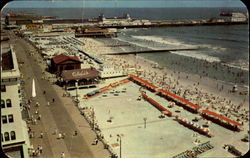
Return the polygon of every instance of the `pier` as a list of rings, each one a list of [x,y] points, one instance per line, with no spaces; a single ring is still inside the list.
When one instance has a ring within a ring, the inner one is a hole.
[[[248,24],[248,22],[246,21],[223,21],[217,20],[211,21],[203,20],[205,21],[196,20],[198,21],[194,20],[196,21],[170,21],[166,22],[162,21],[153,22],[152,20],[151,24],[147,24],[129,25],[100,25],[97,27],[104,28],[115,28],[119,29],[130,28],[142,28],[159,27],[170,27],[187,26],[199,26],[224,25],[235,25],[244,24]]]

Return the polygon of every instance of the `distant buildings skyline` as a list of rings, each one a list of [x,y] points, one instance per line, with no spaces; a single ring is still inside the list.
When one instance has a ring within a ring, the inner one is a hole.
[[[33,0],[31,1],[15,0],[17,1],[12,1],[8,3],[5,7],[10,8],[158,8],[191,7],[246,7],[242,1],[238,0],[180,0],[176,1],[172,0],[159,0],[155,1],[151,0],[90,0],[78,0],[72,1],[66,0],[40,1]]]

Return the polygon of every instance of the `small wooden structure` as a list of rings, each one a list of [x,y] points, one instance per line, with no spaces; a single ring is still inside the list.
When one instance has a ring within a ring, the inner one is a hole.
[[[59,76],[61,75],[62,71],[67,70],[80,69],[81,63],[81,62],[78,57],[74,56],[67,56],[63,54],[59,54],[61,55],[56,56],[51,59],[51,63],[50,70],[51,72],[57,74]]]

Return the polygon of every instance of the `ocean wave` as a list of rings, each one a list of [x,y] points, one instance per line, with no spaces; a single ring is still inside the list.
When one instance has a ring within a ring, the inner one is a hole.
[[[212,50],[219,51],[223,51],[223,52],[227,50],[228,49],[224,47],[220,47],[212,45],[207,44],[203,44],[202,43],[201,48],[206,48]]]
[[[168,48],[176,48],[178,45],[178,48],[198,48],[196,47],[208,49],[215,51],[217,52],[215,53],[223,52],[227,50],[227,48],[213,46],[213,45],[206,44],[198,45],[187,44],[183,42],[179,41],[175,39],[168,39],[160,37],[154,36],[130,36],[133,38],[154,42],[156,42],[168,45]],[[204,60],[208,62],[221,62],[220,58],[208,55],[197,51],[173,51],[170,53],[177,54],[183,56],[190,57],[201,60]],[[226,66],[237,68],[241,70],[249,70],[249,62],[245,61],[239,61],[241,62],[233,63],[225,63]],[[145,48],[154,50],[159,48],[150,46],[147,43],[143,44],[123,39],[116,39],[121,41],[130,43],[130,44]]]
[[[136,39],[144,40],[154,42],[165,44],[169,45],[178,46],[189,47],[194,45],[192,45],[186,44],[180,41],[173,39],[167,39],[162,37],[152,36],[130,36]]]
[[[136,42],[132,42],[128,40],[118,38],[115,40],[123,41],[121,42],[126,42],[133,45],[141,47],[146,48],[153,50],[157,49],[155,48],[157,47],[151,47],[146,44],[147,43],[143,44],[137,43]]]
[[[249,71],[249,61],[245,60],[239,60],[234,62],[228,63],[226,63],[224,64],[230,67],[237,68],[241,70]]]
[[[215,57],[204,54],[192,51],[174,51],[170,53],[177,54],[182,56],[191,57],[197,59],[204,60],[208,62],[220,62],[221,60],[217,57]]]
[[[205,54],[197,53],[199,52],[189,51],[176,51],[174,52],[174,51],[170,53],[177,54],[183,56],[190,57],[201,60],[204,60],[208,62],[221,62],[221,60],[217,57],[210,56]],[[240,70],[249,71],[249,62],[247,61],[240,60],[240,61],[229,63],[224,63],[224,65],[225,65],[232,68],[236,68]]]
[[[136,39],[144,40],[148,41],[155,42],[163,44],[167,44],[169,46],[178,46],[178,48],[198,48],[196,47],[200,48],[204,48],[213,50],[218,51],[226,51],[227,49],[228,48],[220,47],[216,46],[207,44],[188,44],[178,40],[174,39],[168,39],[163,37],[153,36],[130,36]]]

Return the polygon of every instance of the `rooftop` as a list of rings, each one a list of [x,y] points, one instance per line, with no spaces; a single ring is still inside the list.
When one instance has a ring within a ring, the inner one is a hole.
[[[4,79],[2,78],[7,78],[20,77],[20,72],[19,72],[17,60],[15,52],[13,50],[12,46],[9,46],[9,49],[8,47],[5,49],[2,48],[1,50],[1,54],[2,58],[1,63],[2,64],[1,67],[3,71],[1,73],[1,78]],[[1,43],[1,47],[2,45],[2,44],[5,42]],[[2,52],[5,51],[4,53]],[[8,46],[7,44],[6,46]]]
[[[67,60],[72,60],[78,62],[80,62],[79,58],[75,56],[67,56],[63,54],[59,54],[61,55],[56,56],[53,58],[51,59],[57,64],[61,63]]]
[[[2,70],[11,70],[15,67],[14,66],[12,58],[12,54],[11,51],[8,51],[6,52],[2,54],[1,53],[2,59],[1,63],[2,61]]]
[[[13,62],[12,55],[9,43],[7,42],[1,42],[1,54],[2,60],[1,62],[2,66],[2,70],[10,70],[14,68]]]

